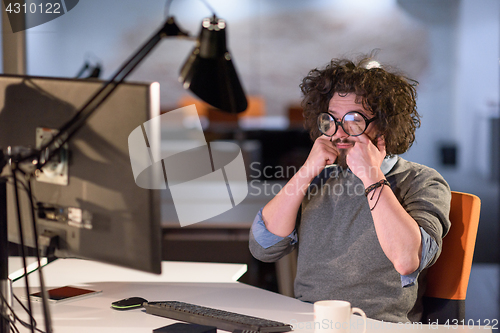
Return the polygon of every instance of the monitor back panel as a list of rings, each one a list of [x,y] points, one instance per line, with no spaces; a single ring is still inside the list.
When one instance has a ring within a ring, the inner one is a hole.
[[[151,118],[159,115],[159,87],[158,83],[146,84],[133,84],[127,83],[118,87],[105,103],[89,118],[87,124],[69,141],[69,155],[68,186],[33,181],[34,195],[37,202],[63,207],[77,207],[92,214],[92,229],[72,226],[65,222],[56,222],[38,219],[38,233],[51,232],[59,235],[58,256],[86,258],[151,272],[160,272],[161,254],[160,204],[158,191],[140,188],[135,182],[128,151],[128,136],[136,128]],[[10,76],[0,76],[0,148],[4,149],[8,146],[36,147],[36,128],[58,129],[72,117],[77,111],[102,85],[101,81]],[[9,241],[20,243],[12,177],[8,183],[8,227]],[[26,191],[23,187],[19,188],[25,244],[34,247],[31,217]],[[5,166],[3,174],[9,175],[9,166]]]

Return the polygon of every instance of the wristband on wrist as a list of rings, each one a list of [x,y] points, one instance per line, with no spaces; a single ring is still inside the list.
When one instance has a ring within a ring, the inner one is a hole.
[[[386,185],[390,187],[390,183],[385,179],[383,179],[371,185],[365,189],[365,196],[368,197],[368,194],[373,191],[373,193],[371,197],[369,199],[370,201],[373,200],[377,188],[381,187],[381,190],[380,190],[376,201],[373,207],[370,208],[370,210],[373,210],[376,206],[379,200],[381,194],[384,187],[384,185]]]
[[[369,193],[379,187],[386,185],[390,187],[390,183],[385,179],[383,179],[371,185],[365,189],[365,196],[368,196]]]

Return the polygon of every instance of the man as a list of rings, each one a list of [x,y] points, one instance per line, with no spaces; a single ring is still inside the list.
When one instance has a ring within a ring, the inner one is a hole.
[[[323,69],[312,70],[301,84],[305,124],[314,141],[310,154],[301,168],[269,203],[258,213],[250,232],[250,250],[257,259],[272,263],[298,247],[297,272],[294,287],[297,299],[310,302],[326,299],[345,300],[365,311],[368,317],[391,322],[419,322],[422,315],[421,295],[424,289],[425,269],[435,262],[440,252],[443,237],[451,226],[448,219],[451,196],[448,184],[434,169],[404,160],[398,156],[409,149],[415,138],[415,130],[420,124],[420,117],[416,110],[416,94],[413,82],[400,75],[386,70],[368,57],[356,63],[349,60],[334,60]]]

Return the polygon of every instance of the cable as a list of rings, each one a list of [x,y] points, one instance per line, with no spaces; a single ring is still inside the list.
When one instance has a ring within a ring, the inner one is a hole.
[[[35,319],[29,312],[29,311],[26,307],[16,295],[13,295],[14,298],[21,306],[26,312],[30,318],[30,321],[34,323],[33,327],[20,318],[6,300],[4,296],[0,292],[0,297],[2,302],[9,310],[12,315],[13,319],[9,317],[6,318],[9,322],[12,327],[17,331],[15,332],[19,332],[19,331],[15,325],[17,320],[17,322],[18,322],[23,326],[29,329],[34,330],[33,329],[41,333],[47,333],[43,331],[36,327],[38,325]]]
[[[38,235],[36,225],[36,220],[33,195],[31,183],[32,179],[32,174],[26,174],[23,170],[18,168],[16,164],[11,164],[11,171],[14,184],[16,203],[21,250],[23,260],[26,288],[26,292],[28,300],[28,310],[14,294],[14,296],[28,314],[30,320],[30,324],[21,321],[9,306],[15,318],[24,326],[31,329],[32,332],[36,331],[43,332],[36,327],[37,325],[32,313],[31,300],[29,296],[30,292],[27,269],[24,236],[21,214],[19,195],[19,188],[22,187],[27,191],[30,207],[35,245],[36,250],[36,255],[39,268],[39,275],[42,294],[44,321],[45,319],[46,332],[48,333],[52,332],[49,307],[48,306],[48,297],[44,282],[38,243]],[[17,177],[19,173],[25,176],[26,184]],[[2,294],[3,303],[8,305],[8,304]]]
[[[25,250],[24,236],[22,222],[20,205],[19,194],[17,183],[18,182],[17,173],[19,170],[16,163],[12,163],[10,166],[14,181],[14,188],[16,204],[17,219],[18,223],[19,234],[21,245],[21,250],[24,269],[25,277],[25,281],[26,293],[28,301],[28,307],[30,315],[31,325],[31,329],[32,333],[34,333],[34,325],[33,323],[34,319],[31,314],[33,313],[32,309],[31,300],[29,296],[30,292],[29,281],[27,271],[26,255]]]
[[[2,309],[5,305],[9,311],[11,315],[12,316],[6,315],[8,316],[1,315],[9,322],[9,326],[14,330],[17,332],[19,332],[19,331],[15,325],[16,321],[16,319],[19,320],[13,309],[2,293],[0,293],[1,302],[2,304]],[[13,296],[16,298],[17,298],[15,295]]]
[[[9,321],[9,325],[15,327],[15,324],[16,316],[12,308],[1,292],[0,294],[1,302],[1,306],[2,312],[1,314],[8,323]],[[11,315],[5,314],[4,313],[3,308],[6,307],[9,311]]]
[[[12,330],[18,333],[20,332],[16,326],[14,325],[16,324],[11,323],[9,324]]]
[[[48,304],[48,293],[45,287],[43,272],[40,255],[40,249],[38,241],[38,235],[36,221],[35,211],[32,194],[32,188],[31,184],[32,178],[32,174],[29,174],[27,179],[28,187],[28,195],[30,204],[34,239],[36,251],[36,255],[39,268],[38,270],[39,280],[41,290],[43,311],[45,323],[45,329],[47,333],[52,332],[52,326],[50,314],[50,310]]]
[[[29,192],[28,187],[25,183],[21,182],[20,181],[18,185],[20,190],[21,189],[22,189],[27,193]],[[14,182],[13,180],[13,176],[11,175],[5,175],[7,176],[2,176],[8,179],[8,181],[7,183],[13,186]],[[33,200],[34,202],[38,202],[38,200],[34,194],[32,193]]]
[[[13,295],[14,298],[31,318],[31,320],[37,327],[37,323],[36,321],[29,312],[29,311],[26,307],[20,300],[16,295]],[[21,321],[17,315],[13,312],[15,319]]]
[[[211,11],[212,15],[216,16],[216,14],[212,7],[210,6],[206,0],[199,0],[203,3],[204,3],[207,8]]]
[[[13,318],[6,318],[13,330],[18,331],[15,325],[16,319],[25,327],[30,329],[32,333],[36,331],[45,333],[52,333],[52,328],[50,314],[50,310],[48,304],[48,295],[45,286],[38,241],[38,236],[36,220],[35,207],[34,203],[36,199],[32,190],[32,182],[34,175],[30,172],[26,172],[18,166],[15,162],[10,164],[11,175],[7,177],[14,189],[20,246],[24,270],[25,284],[28,304],[28,308],[14,295],[15,298],[28,314],[29,318],[29,323],[20,320],[2,294],[2,304],[8,307]],[[23,222],[21,211],[20,190],[24,190],[27,194],[29,202],[29,206],[31,215],[32,229],[35,249],[37,249],[36,256],[39,269],[40,286],[42,294],[42,301],[43,313],[45,324],[46,332],[44,332],[36,327],[37,323],[33,316],[33,310],[31,305],[30,290],[27,268],[26,256],[26,247]]]

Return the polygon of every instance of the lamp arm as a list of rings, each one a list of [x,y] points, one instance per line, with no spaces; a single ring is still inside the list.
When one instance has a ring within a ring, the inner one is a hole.
[[[114,91],[125,79],[144,59],[157,44],[165,37],[189,37],[189,35],[178,28],[173,17],[169,17],[159,30],[147,41],[143,45],[138,51],[129,58],[116,72],[86,103],[71,119],[60,128],[58,133],[46,144],[33,154],[27,157],[22,158],[20,162],[37,158],[37,168],[42,168],[55,155],[57,151],[77,133],[79,129],[85,125],[86,121],[96,110]]]

